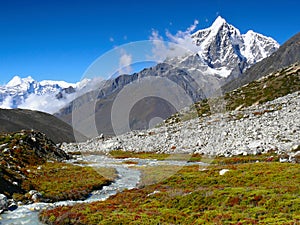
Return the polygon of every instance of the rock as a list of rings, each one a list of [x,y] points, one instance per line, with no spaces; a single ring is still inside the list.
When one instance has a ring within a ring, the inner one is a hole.
[[[147,195],[147,197],[154,195],[158,193],[160,193],[160,191],[155,190],[155,191]]]
[[[261,141],[253,141],[251,142],[246,146],[250,149],[256,149],[261,146]]]
[[[236,111],[226,112],[222,114],[215,114],[204,117],[181,122],[170,125],[150,129],[146,131],[134,131],[123,134],[116,137],[108,137],[103,140],[95,138],[86,142],[74,144],[63,144],[61,148],[67,152],[74,151],[94,152],[97,149],[105,154],[115,149],[122,149],[126,151],[130,150],[134,152],[148,152],[169,153],[173,152],[180,153],[188,152],[193,153],[198,153],[216,156],[221,155],[228,157],[236,155],[245,155],[262,154],[270,151],[274,151],[278,154],[288,153],[288,155],[280,158],[288,161],[293,152],[299,151],[300,129],[300,91],[260,105],[252,106],[245,108],[241,111]],[[241,120],[234,119],[242,113],[245,119]],[[253,112],[265,112],[258,116],[252,116]],[[172,146],[177,146],[172,152]]]
[[[7,209],[11,211],[15,210],[19,207],[18,206],[15,202],[12,202],[8,207]]]
[[[300,163],[300,151],[297,151],[297,152],[290,155],[289,160],[291,162],[296,163]]]
[[[39,192],[36,190],[31,190],[27,193],[31,196],[35,194]]]
[[[8,148],[6,148],[1,152],[5,154],[8,153],[9,154],[10,153],[10,149]]]
[[[280,158],[279,161],[280,162],[282,163],[290,161],[286,158]]]
[[[295,152],[296,151],[300,150],[300,144],[296,144],[292,146],[291,151]]]
[[[32,198],[32,201],[36,202],[40,202],[41,198],[42,198],[42,194],[38,192],[39,193],[34,193],[36,194],[32,195],[31,200]]]
[[[4,211],[7,210],[8,205],[8,201],[7,197],[3,194],[0,194],[0,211]]]
[[[231,170],[228,169],[223,169],[219,171],[219,175],[223,175],[229,171]]]
[[[24,203],[20,201],[18,202],[17,203],[18,206],[22,206],[23,204]]]
[[[35,190],[31,190],[30,192],[29,190],[30,199],[34,202],[39,202],[41,200],[42,196],[43,195],[39,192]]]

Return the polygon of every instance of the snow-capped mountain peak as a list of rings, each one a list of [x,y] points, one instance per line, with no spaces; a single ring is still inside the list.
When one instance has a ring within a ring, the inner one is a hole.
[[[80,82],[74,83],[69,83],[64,81],[60,81],[44,80],[39,82],[35,80],[30,76],[23,78],[19,76],[14,76],[6,85],[0,86],[0,108],[25,108],[43,111],[50,113],[54,113],[75,97],[73,93],[77,91],[81,91],[90,81],[86,79]]]
[[[267,37],[261,34],[257,33],[252,30],[249,30],[246,34],[242,35],[242,37],[244,41],[244,45],[241,50],[242,54],[248,59],[249,64],[253,64],[257,62],[270,55],[270,51],[271,53],[277,50],[280,46],[276,41],[270,37]]]
[[[226,20],[220,16],[218,16],[209,29],[214,30],[218,30],[225,24],[227,24]]]
[[[232,72],[239,74],[243,72],[247,68],[257,62],[268,56],[274,52],[279,48],[279,44],[271,38],[255,32],[251,30],[245,34],[241,34],[240,30],[236,28],[220,16],[219,15],[209,28],[199,30],[192,34],[191,36],[196,45],[200,47],[198,54],[204,63],[209,67],[206,71],[214,71],[213,74],[223,77],[227,77],[232,74]],[[222,73],[217,72],[222,70]]]
[[[27,78],[22,78],[16,75],[16,76],[13,77],[6,85],[6,87],[14,87],[20,85],[22,85],[24,83],[29,83],[34,81],[32,77],[31,76],[25,77]]]

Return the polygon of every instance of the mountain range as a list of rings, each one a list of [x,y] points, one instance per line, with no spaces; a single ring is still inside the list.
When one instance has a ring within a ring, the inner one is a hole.
[[[5,108],[9,109],[16,108],[22,108],[43,111],[49,113],[53,113],[55,112],[69,102],[74,99],[74,93],[81,90],[85,87],[89,80],[86,79],[76,83],[68,83],[64,81],[59,81],[45,80],[40,82],[35,80],[30,76],[23,78],[18,76],[14,76],[6,85],[0,86],[0,108]]]
[[[205,76],[212,75],[221,78],[235,78],[245,71],[247,68],[268,56],[278,49],[279,45],[276,41],[271,38],[262,35],[250,30],[245,34],[241,34],[239,30],[226,22],[220,15],[210,27],[196,32],[191,35],[193,41],[199,50],[196,54],[192,54],[185,58],[181,59],[175,58],[165,62],[173,66],[186,69],[189,74],[197,73]],[[73,100],[74,94],[86,86],[89,81],[86,79],[80,82],[74,83],[69,83],[62,81],[53,81],[47,80],[38,82],[31,77],[23,78],[16,76],[7,84],[0,87],[0,108],[24,108],[28,109],[39,110],[50,113],[54,113]],[[158,68],[165,67],[164,65],[158,65]],[[51,101],[53,104],[46,104]]]
[[[191,36],[196,45],[200,47],[198,54],[198,63],[192,62],[192,64],[187,63],[191,61],[183,61],[178,65],[183,66],[188,66],[193,69],[195,63],[197,68],[202,68],[201,72],[208,75],[214,75],[222,77],[237,76],[244,72],[248,68],[256,63],[269,56],[279,48],[279,44],[273,39],[250,30],[246,34],[242,34],[239,30],[232,25],[226,22],[227,21],[223,18],[219,16],[210,27],[196,32]]]
[[[250,30],[244,34],[219,16],[210,27],[196,32],[190,35],[198,51],[182,57],[174,57],[154,66],[133,74],[124,74],[101,83],[101,87],[94,89],[89,89],[91,81],[87,80],[74,84],[53,81],[37,82],[30,78],[22,79],[17,77],[4,86],[0,87],[0,102],[4,107],[7,102],[13,103],[10,108],[21,107],[30,101],[37,102],[37,98],[46,99],[46,105],[54,105],[51,111],[43,110],[52,113],[56,112],[55,116],[72,125],[76,124],[76,128],[87,137],[93,137],[101,133],[108,135],[120,134],[130,130],[146,129],[169,117],[181,108],[188,107],[193,103],[213,96],[222,94],[222,91],[228,91],[258,78],[256,74],[262,76],[277,69],[268,63],[276,64],[274,59],[281,60],[280,56],[283,52],[287,53],[281,58],[288,58],[294,45],[298,43],[297,38],[285,44],[279,48],[279,44],[271,38]],[[123,111],[125,116],[124,120],[128,120],[127,125],[120,121],[116,132],[113,115],[117,111]],[[289,60],[284,59],[288,65],[298,61],[295,56]],[[125,100],[119,106],[116,102],[127,92]],[[149,93],[141,99],[136,98],[142,93]],[[264,70],[255,69],[253,73],[253,68],[264,68]],[[162,79],[169,81],[162,83]],[[180,96],[178,90],[182,91]]]
[[[167,118],[180,108],[187,107],[193,103],[211,96],[215,95],[225,83],[238,77],[248,68],[254,64],[269,56],[278,49],[279,44],[273,39],[254,32],[250,31],[245,34],[241,34],[239,30],[226,22],[223,18],[218,17],[211,27],[198,31],[191,35],[193,41],[198,51],[182,57],[175,57],[131,75],[125,74],[113,79],[106,81],[102,86],[95,90],[79,97],[57,113],[55,115],[67,122],[75,124],[81,129],[81,132],[92,138],[94,134],[89,133],[91,126],[96,126],[98,133],[103,133],[109,135],[119,134],[134,129],[148,129],[154,118],[158,118],[162,120]],[[128,124],[123,123],[121,120],[119,125],[114,125],[115,120],[111,118],[115,111],[123,111],[124,120],[128,120]],[[127,90],[126,98],[118,105],[116,100],[121,98]],[[137,98],[141,95],[148,93],[142,100]],[[120,107],[121,108],[113,111],[113,107]],[[129,104],[136,107],[127,108]],[[82,117],[76,117],[76,115],[85,115]],[[165,104],[166,100],[170,104]],[[177,99],[172,98],[176,95]],[[181,91],[181,95],[177,93]]]

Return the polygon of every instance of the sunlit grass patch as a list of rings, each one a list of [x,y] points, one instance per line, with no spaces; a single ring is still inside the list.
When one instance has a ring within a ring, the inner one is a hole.
[[[170,156],[170,154],[162,154],[147,152],[134,152],[119,150],[114,150],[109,152],[110,156],[113,156],[111,157],[119,159],[134,158],[147,159],[151,159],[164,160]]]
[[[300,174],[300,164],[294,164],[274,162],[265,162],[251,163],[257,159],[255,155],[251,161],[249,156],[242,160],[243,156],[239,156],[239,163],[228,161],[212,165],[203,170],[198,165],[186,166],[181,168],[163,167],[145,167],[141,172],[151,176],[150,182],[159,180],[163,174],[175,169],[179,169],[177,173],[153,185],[145,185],[139,189],[128,190],[111,197],[107,201],[88,204],[81,204],[70,207],[60,208],[42,212],[40,217],[49,224],[64,224],[61,218],[66,218],[70,224],[194,224],[296,224],[300,222],[298,214],[300,210]],[[223,175],[218,174],[223,169],[230,170]],[[147,180],[141,180],[146,184]],[[75,215],[77,219],[72,221]],[[49,222],[50,217],[53,221]]]
[[[186,161],[189,162],[200,162],[204,160],[209,158],[211,162],[211,158],[204,156],[200,154],[193,154],[181,153],[183,154],[177,153],[168,154],[166,153],[146,152],[134,152],[119,150],[114,150],[109,153],[111,157],[119,159],[135,158],[144,159],[164,160]]]
[[[152,184],[160,182],[170,177],[179,171],[182,167],[173,165],[174,166],[168,165],[165,165],[161,166],[153,166],[137,167],[135,167],[141,171],[141,173],[142,173],[140,182],[139,182],[141,187]]]
[[[30,172],[28,174],[28,179],[25,180],[22,185],[25,190],[37,190],[43,194],[43,198],[48,199],[51,201],[67,200],[69,199],[73,200],[84,199],[90,194],[92,190],[99,189],[103,186],[109,184],[113,180],[115,172],[113,168],[99,168],[95,169],[91,167],[78,166],[66,163],[48,162],[40,166],[32,166],[25,169]]]

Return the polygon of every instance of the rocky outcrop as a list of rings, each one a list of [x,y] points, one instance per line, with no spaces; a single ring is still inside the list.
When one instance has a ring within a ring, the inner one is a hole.
[[[25,194],[25,191],[22,186],[23,181],[26,177],[28,173],[25,167],[32,165],[39,165],[49,160],[54,161],[60,161],[69,159],[69,155],[59,148],[56,144],[46,137],[46,135],[42,133],[34,131],[20,131],[20,132],[0,134],[0,194],[4,194],[8,197],[11,198],[14,193],[20,193]]]
[[[8,205],[8,201],[7,197],[3,194],[0,194],[0,213],[1,213],[5,210],[7,209]]]

